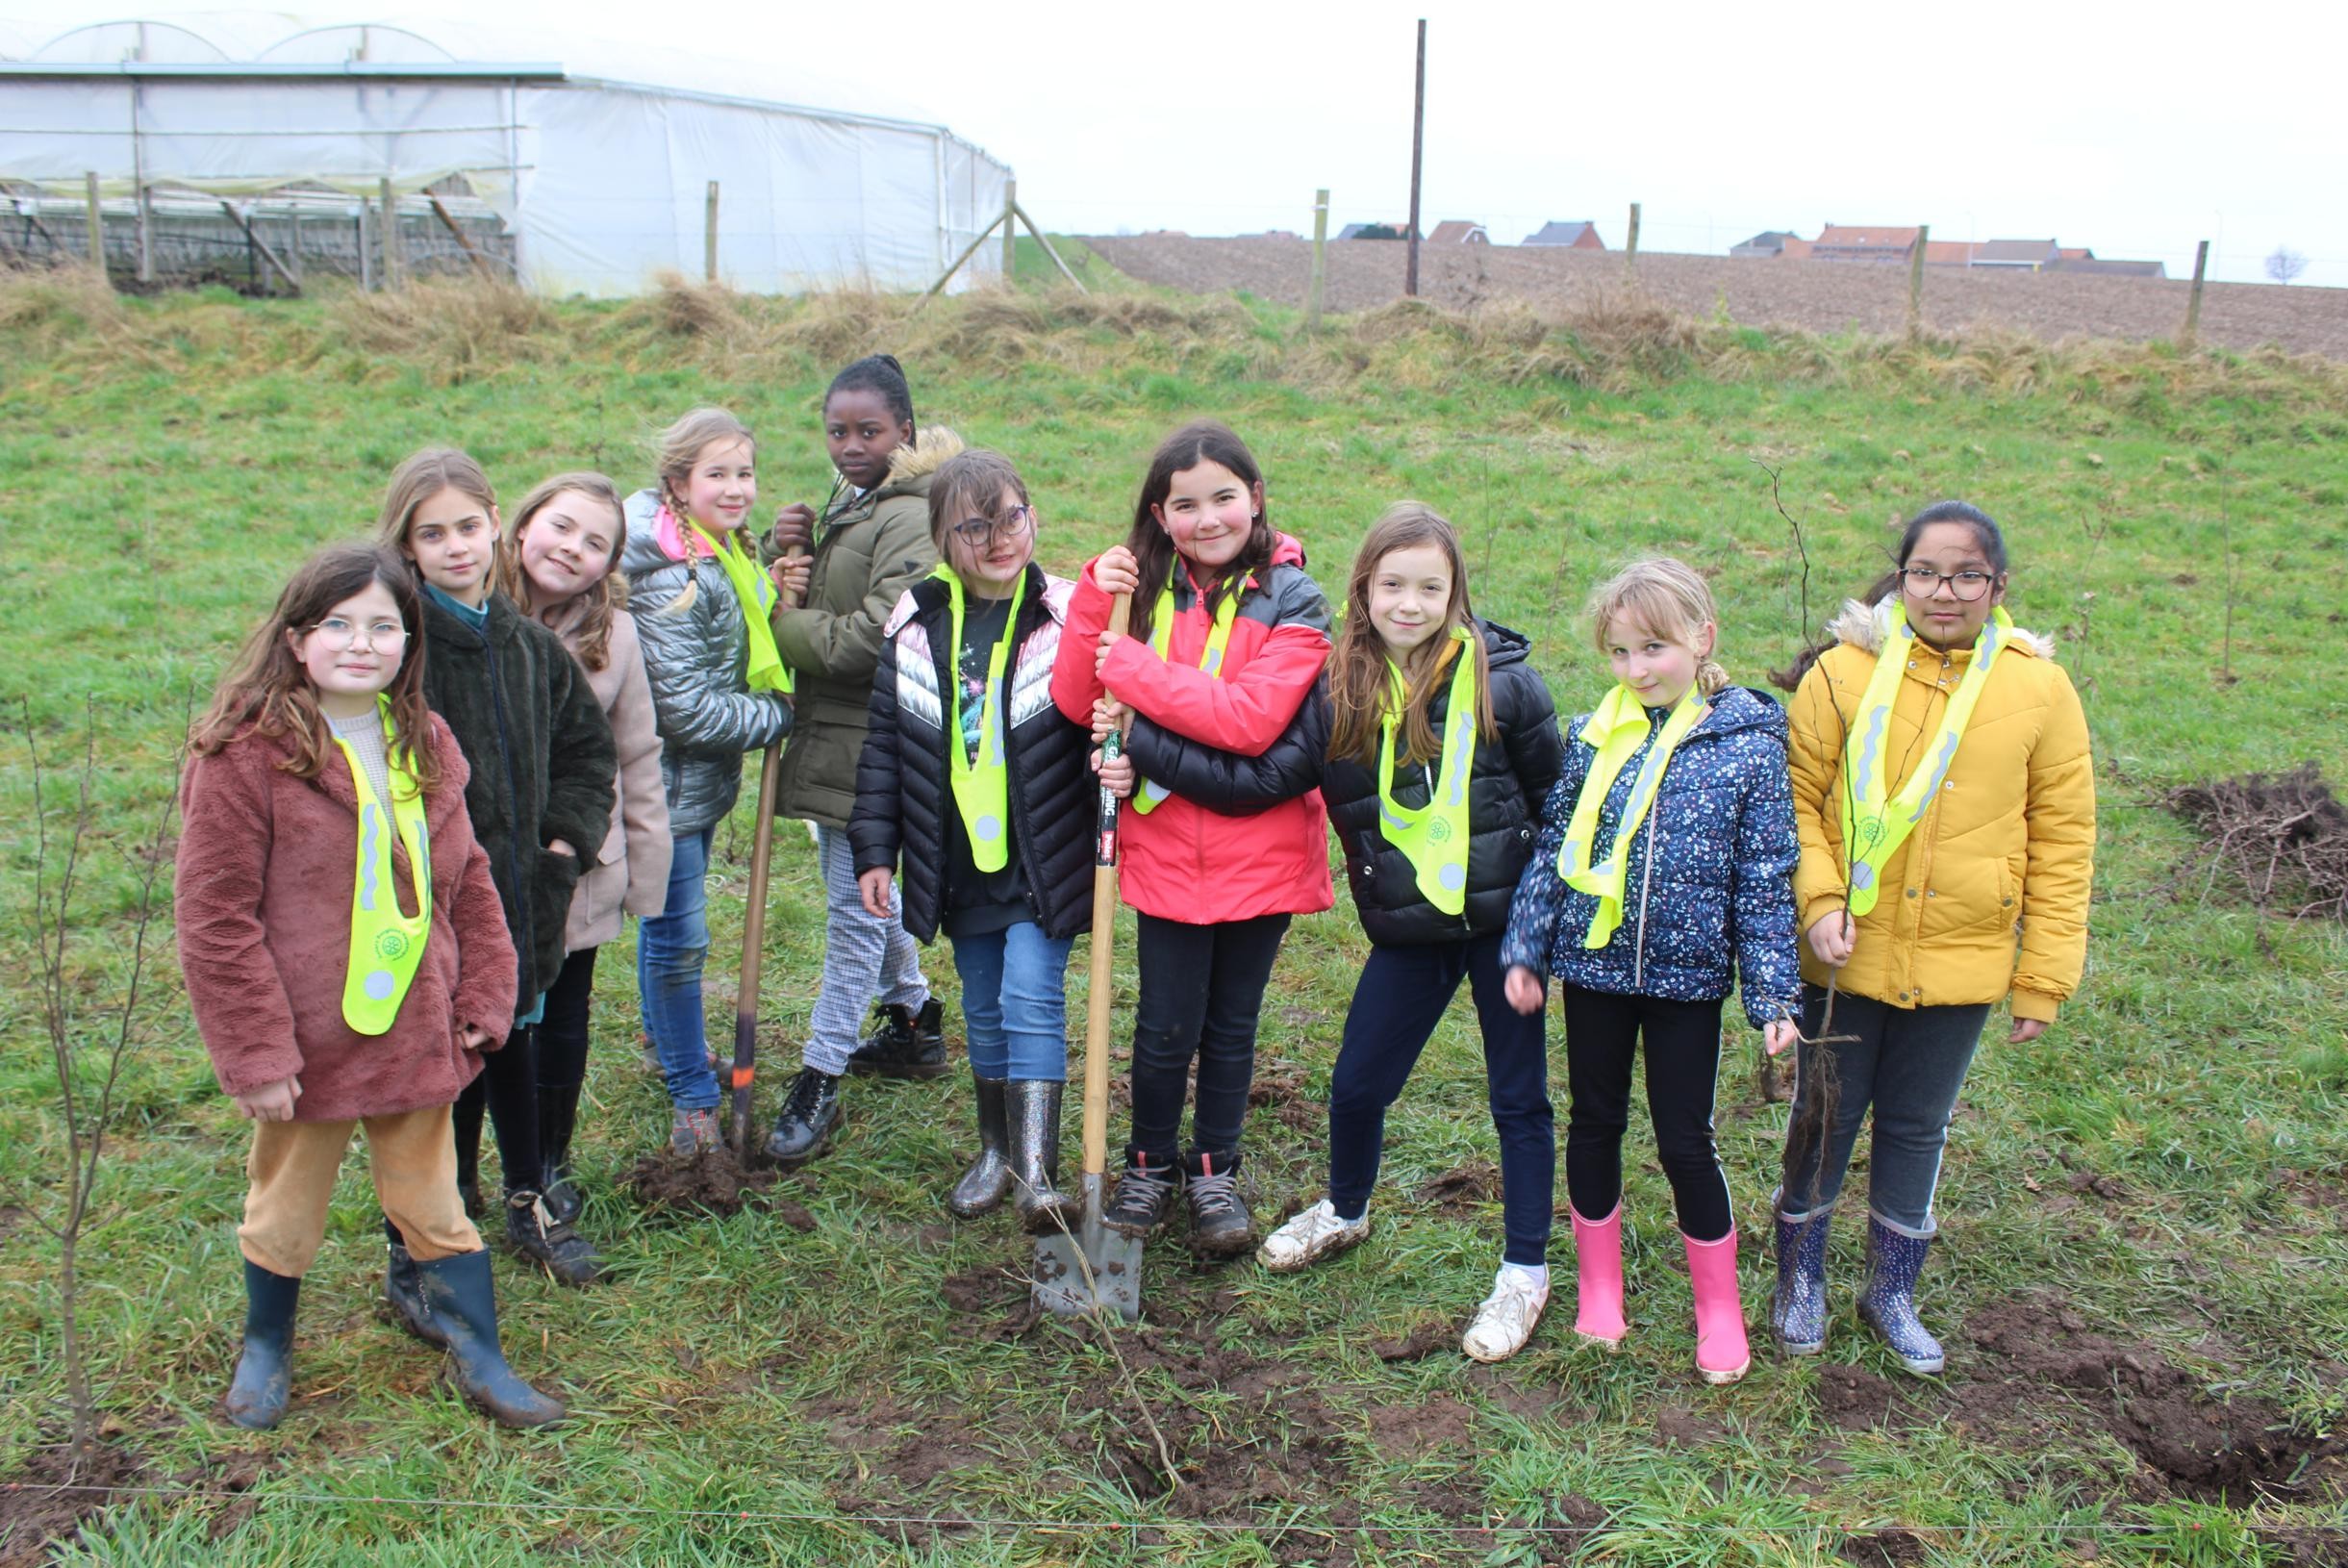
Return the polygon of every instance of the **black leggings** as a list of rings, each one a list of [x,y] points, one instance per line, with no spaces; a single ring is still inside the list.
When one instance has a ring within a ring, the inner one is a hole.
[[[597,948],[590,948],[571,951],[545,996],[542,1020],[538,1028],[537,1081],[544,1089],[575,1091],[584,1081],[589,1046],[589,1017]]]
[[[1278,914],[1215,924],[1191,924],[1143,914],[1137,920],[1140,982],[1133,1045],[1131,1141],[1127,1154],[1146,1153],[1153,1164],[1171,1165],[1177,1156],[1180,1124],[1192,1059],[1199,1063],[1192,1143],[1197,1150],[1225,1157],[1238,1151],[1253,1071],[1255,1035],[1262,998],[1291,916]]]
[[[1680,1229],[1697,1242],[1718,1241],[1733,1228],[1729,1196],[1714,1145],[1712,1125],[1722,1001],[1686,1001],[1598,992],[1561,983],[1571,1102],[1566,1159],[1568,1190],[1573,1208],[1583,1220],[1602,1221],[1613,1212],[1621,1199],[1621,1144],[1627,1128],[1633,1056],[1643,1042],[1649,1107],[1660,1163],[1672,1186]]]
[[[543,1176],[539,1122],[537,1026],[517,1024],[501,1049],[484,1053],[484,1071],[461,1093],[454,1106],[453,1122],[460,1184],[477,1185],[482,1125],[485,1110],[495,1134],[506,1192],[543,1191]]]

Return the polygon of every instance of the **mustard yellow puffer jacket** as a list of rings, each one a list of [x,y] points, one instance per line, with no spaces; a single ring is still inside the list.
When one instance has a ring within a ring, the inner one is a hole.
[[[1994,1002],[2010,995],[2014,1017],[2050,1021],[2082,979],[2095,843],[2094,777],[2088,732],[2078,695],[2045,640],[2018,629],[1997,662],[1970,719],[1947,778],[1916,828],[1887,861],[1877,906],[1856,922],[1855,952],[1840,974],[1839,989],[1902,1007]],[[1844,740],[1873,672],[1894,608],[1889,601],[1873,609],[1851,602],[1828,630],[1841,640],[1805,674],[1791,703],[1789,757],[1802,853],[1794,883],[1803,932],[1842,904],[1846,889],[1840,797]],[[1894,787],[1905,781],[1929,738],[1972,657],[1969,647],[1940,656],[1921,645],[1895,697],[1889,737]],[[1823,986],[1830,975],[1803,941],[1804,978]]]

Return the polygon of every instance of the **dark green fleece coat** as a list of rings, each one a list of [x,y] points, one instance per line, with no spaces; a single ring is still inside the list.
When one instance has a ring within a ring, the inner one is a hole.
[[[424,594],[424,689],[427,702],[449,724],[469,765],[466,801],[474,835],[488,853],[518,961],[518,1009],[526,1014],[555,978],[565,960],[566,916],[582,869],[579,858],[547,852],[545,845],[560,838],[583,855],[597,853],[607,836],[618,759],[610,726],[584,674],[555,634],[526,618],[501,594],[489,597],[487,625],[482,631]]]

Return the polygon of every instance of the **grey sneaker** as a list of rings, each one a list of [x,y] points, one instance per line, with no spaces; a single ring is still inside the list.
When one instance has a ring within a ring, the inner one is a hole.
[[[677,1107],[672,1109],[672,1125],[669,1144],[673,1152],[689,1157],[724,1147],[725,1140],[716,1108],[691,1109]]]

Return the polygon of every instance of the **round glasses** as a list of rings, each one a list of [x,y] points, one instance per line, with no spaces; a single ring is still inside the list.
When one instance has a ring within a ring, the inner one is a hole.
[[[1930,568],[1912,567],[1899,571],[1906,593],[1918,598],[1930,598],[1935,595],[1940,586],[1945,583],[1958,601],[1977,602],[1992,590],[1995,580],[1994,574],[1976,570],[1963,570],[1954,573],[1943,573]]]
[[[346,650],[364,643],[372,649],[387,650],[401,646],[408,636],[407,628],[399,622],[376,621],[362,627],[342,618],[331,617],[313,625],[311,633],[322,639],[331,649]]]
[[[1000,542],[1018,540],[1033,525],[1034,512],[1031,506],[1023,505],[1009,509],[999,520],[973,517],[954,525],[949,531],[953,538],[975,553],[985,552]]]

